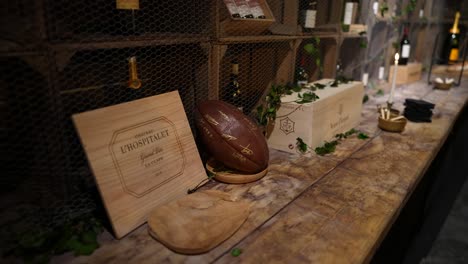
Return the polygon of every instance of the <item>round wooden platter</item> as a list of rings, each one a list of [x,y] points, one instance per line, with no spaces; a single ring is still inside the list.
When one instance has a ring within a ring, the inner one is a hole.
[[[240,184],[252,182],[260,179],[267,174],[268,168],[267,168],[260,172],[255,174],[250,174],[229,170],[220,163],[213,159],[209,159],[206,164],[206,167],[208,171],[214,174],[214,178],[219,181],[226,183]]]

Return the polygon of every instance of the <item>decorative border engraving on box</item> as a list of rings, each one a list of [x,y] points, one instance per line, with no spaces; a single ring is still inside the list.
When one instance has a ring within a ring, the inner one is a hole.
[[[160,117],[148,121],[120,129],[114,132],[108,147],[111,154],[114,166],[119,176],[122,187],[125,192],[135,197],[140,198],[179,176],[184,172],[186,161],[185,154],[174,124],[165,117]],[[176,155],[167,159],[164,155],[166,151],[158,141],[176,140],[172,145],[176,148],[170,150],[174,152],[178,150],[180,155]],[[126,177],[129,169],[133,173],[143,169],[150,169],[138,176],[147,178],[136,182],[130,177]],[[164,176],[163,171],[168,167],[160,165],[165,165],[169,164],[177,169],[172,175],[166,176],[164,180],[158,182],[156,178]],[[157,123],[165,124],[166,126],[156,126]],[[147,174],[151,174],[149,178]],[[141,181],[145,182],[143,185]],[[128,157],[124,156],[128,154]]]
[[[293,121],[288,117],[287,117],[280,120],[280,127],[281,131],[283,131],[286,135],[294,132],[295,126],[295,122]]]

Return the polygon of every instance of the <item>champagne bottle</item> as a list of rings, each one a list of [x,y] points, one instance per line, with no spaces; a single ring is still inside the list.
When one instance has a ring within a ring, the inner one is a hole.
[[[358,5],[358,1],[356,0],[350,0],[345,2],[345,4],[343,16],[342,28],[344,32],[349,32],[350,25],[354,23],[357,15]]]
[[[262,8],[259,3],[258,0],[246,0],[247,2],[253,17],[253,18],[260,19],[266,19],[266,17],[264,13]]]
[[[302,87],[306,85],[307,85],[309,76],[308,75],[306,70],[305,69],[305,60],[302,56],[299,67],[297,67],[296,72],[296,81],[297,85]]]
[[[308,0],[307,2],[304,10],[302,10],[301,15],[302,20],[301,23],[305,31],[310,31],[310,29],[314,28],[316,24],[317,4],[317,0]]]
[[[454,24],[453,25],[449,32],[449,49],[448,64],[452,64],[457,62],[459,57],[459,49],[460,31],[458,27],[459,20],[460,16],[460,12],[456,12]]]
[[[398,62],[399,65],[407,65],[410,54],[411,47],[410,42],[408,36],[408,27],[404,27],[404,33],[400,43],[400,58]]]
[[[240,85],[238,80],[239,68],[239,64],[238,62],[235,58],[231,63],[231,67],[232,67],[231,71],[230,80],[227,86],[225,87],[224,100],[225,101],[232,104],[242,110],[241,97],[241,92]]]

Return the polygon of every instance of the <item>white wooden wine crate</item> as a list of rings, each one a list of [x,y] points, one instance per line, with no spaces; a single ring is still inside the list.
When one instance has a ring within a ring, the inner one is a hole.
[[[336,134],[345,132],[357,126],[360,121],[364,88],[362,83],[353,81],[346,84],[341,84],[337,87],[333,87],[327,86],[325,89],[314,91],[320,98],[312,103],[300,104],[294,102],[298,97],[297,92],[283,97],[281,106],[277,112],[277,117],[275,121],[268,129],[267,139],[270,147],[276,149],[292,153],[298,153],[296,146],[297,138],[300,137],[309,147],[314,148],[323,145],[325,141],[333,140]],[[332,79],[324,79],[316,82],[323,84],[331,83]],[[303,89],[302,93],[307,90]]]
[[[259,6],[263,12],[265,17],[264,19],[252,18],[233,18],[230,13],[226,5],[226,4],[232,0],[224,0],[224,6],[228,12],[223,12],[221,15],[220,31],[222,36],[250,35],[260,35],[266,32],[270,26],[276,21],[271,10],[266,0],[257,0]],[[228,17],[224,15],[229,14]]]
[[[155,207],[177,199],[187,194],[187,190],[193,187],[207,177],[202,163],[178,92],[172,92],[74,115],[73,119],[94,175],[116,237],[121,238],[140,225],[146,222],[149,214]]]
[[[421,79],[422,65],[421,63],[409,63],[406,65],[398,65],[397,70],[395,83],[398,84],[405,84],[417,81]],[[389,75],[389,82],[391,83],[393,79],[394,67],[396,66],[392,65],[390,68]]]

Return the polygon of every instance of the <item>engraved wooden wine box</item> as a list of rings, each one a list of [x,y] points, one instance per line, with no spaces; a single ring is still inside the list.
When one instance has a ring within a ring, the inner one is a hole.
[[[277,112],[277,118],[267,130],[268,147],[292,153],[299,153],[296,146],[297,138],[301,138],[307,145],[313,149],[324,144],[324,141],[332,140],[336,134],[345,132],[357,126],[360,121],[364,88],[362,83],[353,81],[346,84],[341,84],[337,87],[331,87],[328,85],[323,89],[314,91],[320,98],[312,103],[300,104],[293,102],[298,99],[298,94],[294,93],[283,97],[281,105]],[[329,84],[334,80],[328,79],[324,79],[316,82],[323,84]],[[304,88],[300,93],[307,92]]]
[[[148,214],[156,207],[174,200],[186,195],[188,190],[207,177],[202,163],[178,92],[175,91],[73,115],[73,119],[96,181],[116,237],[120,238],[147,221]]]
[[[398,65],[397,70],[395,83],[398,84],[405,84],[417,81],[421,79],[422,65],[421,63],[409,63],[406,65]],[[393,79],[394,67],[396,66],[392,65],[390,68],[389,75],[389,82],[391,83]]]

